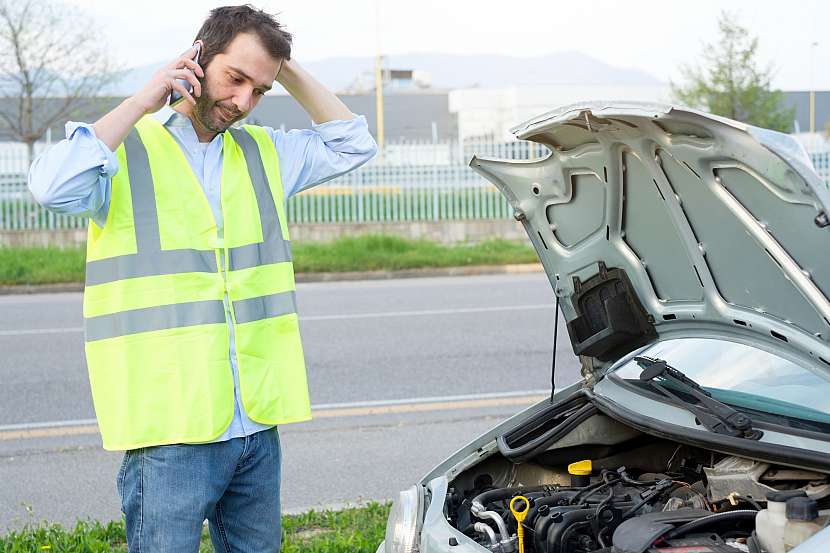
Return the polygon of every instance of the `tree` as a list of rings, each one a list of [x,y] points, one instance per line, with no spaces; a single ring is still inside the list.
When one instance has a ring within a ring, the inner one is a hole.
[[[94,103],[96,97],[117,75],[110,55],[92,21],[80,10],[55,0],[0,0],[0,127],[14,139],[27,144],[30,164],[33,158],[34,145],[51,126],[74,116]]]
[[[720,34],[719,43],[706,45],[703,55],[706,61],[703,67],[682,66],[681,72],[687,82],[684,86],[671,83],[672,93],[676,100],[686,105],[756,126],[787,132],[791,130],[796,109],[783,106],[783,92],[771,88],[772,68],[760,68],[756,59],[758,39],[750,34],[747,29],[738,24],[734,15],[722,12],[718,22]]]

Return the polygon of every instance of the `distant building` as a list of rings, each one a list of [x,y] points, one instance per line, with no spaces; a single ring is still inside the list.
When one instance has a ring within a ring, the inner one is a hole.
[[[483,89],[473,88],[453,90],[449,93],[449,109],[458,119],[459,137],[463,139],[478,136],[491,136],[498,140],[512,138],[509,129],[523,121],[557,107],[581,101],[596,100],[623,100],[666,103],[672,103],[670,89],[667,84],[654,85],[560,85],[540,87],[512,87],[497,89],[491,88]],[[784,104],[796,109],[791,132],[802,133],[809,131],[809,91],[785,91]],[[816,91],[815,96],[815,131],[823,134],[830,119],[830,91]]]
[[[381,73],[384,93],[394,94],[399,93],[411,93],[421,91],[428,91],[431,87],[431,75],[425,71],[410,69],[396,69],[382,68]],[[341,92],[348,94],[367,94],[376,90],[376,75],[374,70],[367,70],[360,73],[351,84]]]
[[[388,141],[408,140],[423,141],[456,139],[457,135],[457,117],[449,111],[447,92],[424,93],[405,93],[401,91],[395,94],[388,94],[384,93],[384,134]],[[288,129],[297,128],[308,128],[311,122],[308,116],[302,108],[292,97],[285,95],[264,96],[249,120],[253,123]],[[375,95],[371,94],[340,94],[339,97],[353,113],[365,115],[371,132],[376,135],[376,118]]]
[[[384,106],[385,136],[388,141],[440,141],[486,137],[501,141],[513,139],[508,130],[525,120],[560,106],[587,100],[629,100],[671,103],[669,85],[565,85],[495,88],[470,88],[442,91],[421,85],[429,81],[415,70],[387,71],[388,80],[384,90]],[[288,95],[269,94],[262,99],[250,118],[249,122],[285,129],[308,128],[312,122],[298,103]],[[370,131],[376,136],[376,112],[373,79],[370,88],[362,93],[338,94],[352,112],[366,116]],[[796,108],[792,131],[803,133],[809,131],[809,93],[805,91],[784,92],[784,103]],[[823,134],[830,119],[830,91],[817,91],[815,97],[815,130]],[[93,122],[122,101],[122,97],[96,98],[77,119]],[[51,141],[64,138],[64,120],[50,128]],[[0,141],[12,139],[0,129]],[[13,100],[8,99],[5,105],[10,106]],[[54,99],[43,102],[58,102]]]
[[[448,106],[448,96],[446,92],[422,92],[408,93],[401,90],[394,94],[385,93],[384,104],[385,137],[389,141],[409,140],[414,141],[450,140],[457,138],[457,120],[455,115],[450,113]],[[310,118],[296,100],[287,95],[266,95],[260,101],[248,120],[249,122],[286,130],[309,128],[311,124]],[[366,116],[370,131],[376,136],[375,94],[370,94],[344,94],[338,95],[353,113]],[[94,122],[121,102],[123,97],[97,98],[95,104],[87,107],[84,112],[66,119],[79,121]],[[43,140],[59,141],[65,137],[65,120],[55,123]],[[12,137],[0,126],[0,141],[9,141]],[[48,99],[43,102],[59,102],[55,99]],[[14,100],[3,100],[9,104]]]
[[[454,90],[449,92],[449,108],[451,113],[457,116],[460,139],[483,136],[488,136],[498,140],[510,140],[512,136],[509,129],[525,120],[558,107],[580,101],[595,100],[627,100],[651,102],[669,102],[669,85],[557,85],[549,86],[494,88],[473,88]]]

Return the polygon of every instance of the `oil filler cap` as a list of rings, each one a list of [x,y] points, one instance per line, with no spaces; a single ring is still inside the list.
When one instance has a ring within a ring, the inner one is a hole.
[[[582,461],[575,462],[568,465],[568,472],[570,475],[572,487],[581,488],[588,486],[590,483],[590,476],[592,472],[592,464],[591,460],[580,460]]]
[[[590,476],[592,472],[592,460],[581,460],[568,465],[568,472],[570,475],[581,476]]]

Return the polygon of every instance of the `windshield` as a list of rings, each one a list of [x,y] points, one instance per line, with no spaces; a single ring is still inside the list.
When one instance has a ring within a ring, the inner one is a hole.
[[[830,380],[781,357],[753,347],[717,339],[684,338],[659,342],[641,351],[639,355],[662,359],[710,392],[714,398],[737,407],[763,413],[830,424]],[[638,382],[642,368],[632,359],[615,368],[615,374],[624,379]]]

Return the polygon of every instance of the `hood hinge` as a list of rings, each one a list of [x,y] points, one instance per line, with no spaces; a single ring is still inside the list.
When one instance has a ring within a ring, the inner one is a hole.
[[[600,373],[604,366],[604,365],[595,364],[597,360],[593,357],[580,355],[579,357],[581,366],[580,370],[585,386],[592,389],[601,377]]]

